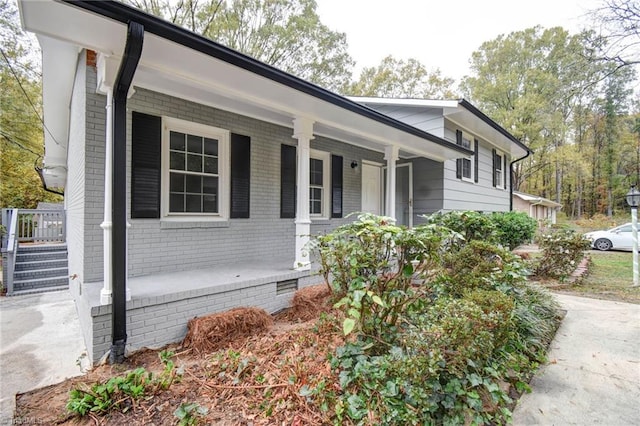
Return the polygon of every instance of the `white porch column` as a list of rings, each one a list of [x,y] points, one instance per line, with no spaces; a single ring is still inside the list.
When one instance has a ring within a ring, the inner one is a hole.
[[[294,269],[299,270],[310,270],[310,265],[309,254],[307,245],[310,239],[310,226],[311,222],[309,212],[309,184],[310,142],[313,138],[313,121],[307,118],[301,117],[297,117],[294,121],[294,132],[293,137],[298,140],[297,151],[297,182],[296,218],[295,221],[296,226],[295,237],[295,256]]]
[[[101,305],[110,305],[112,302],[112,278],[111,274],[112,266],[112,193],[113,189],[112,185],[113,171],[113,141],[112,126],[113,128],[112,87],[106,89],[107,94],[106,115],[105,162],[104,185],[104,205],[103,222],[99,225],[103,230],[103,279],[104,283],[100,293],[100,301]],[[126,291],[126,301],[131,300],[130,290],[127,286]],[[127,230],[131,225],[127,221]]]
[[[387,160],[387,175],[386,186],[385,215],[395,220],[396,220],[395,214],[396,194],[396,163],[398,159],[398,154],[399,150],[397,146],[385,146],[385,155],[384,159]]]
[[[103,221],[100,226],[103,230],[103,279],[104,283],[100,293],[100,304],[109,306],[112,302],[112,288],[111,265],[112,261],[111,254],[112,241],[111,237],[112,233],[112,190],[113,162],[112,158],[113,144],[112,126],[113,128],[112,88],[107,88],[106,121],[105,161],[104,184],[104,206]]]

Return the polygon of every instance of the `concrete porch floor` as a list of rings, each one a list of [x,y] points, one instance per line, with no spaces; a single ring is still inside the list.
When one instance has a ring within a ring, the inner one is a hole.
[[[288,258],[277,258],[261,260],[248,260],[236,263],[221,265],[209,268],[187,271],[160,273],[127,278],[132,302],[147,298],[166,296],[179,293],[190,293],[195,296],[213,292],[225,291],[220,287],[234,289],[274,281],[299,278],[310,275],[310,271],[297,271],[292,268],[292,260]],[[92,283],[86,286],[86,296],[90,301],[91,306],[100,306],[100,291],[104,283]]]

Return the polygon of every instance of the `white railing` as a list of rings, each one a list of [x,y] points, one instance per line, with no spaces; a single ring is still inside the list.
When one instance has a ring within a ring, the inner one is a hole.
[[[18,213],[17,234],[16,236],[19,242],[65,242],[65,210],[26,209],[19,209]]]
[[[19,243],[27,242],[36,243],[60,243],[65,242],[66,223],[65,222],[65,210],[33,209],[2,209],[2,223],[5,228],[2,237],[3,282],[8,296],[13,293],[13,286],[16,256]]]
[[[11,295],[13,292],[13,282],[15,266],[16,254],[18,243],[18,238],[16,238],[17,225],[18,221],[18,209],[3,209],[2,214],[3,226],[5,226],[6,235],[3,235],[2,242],[3,280],[7,295]]]

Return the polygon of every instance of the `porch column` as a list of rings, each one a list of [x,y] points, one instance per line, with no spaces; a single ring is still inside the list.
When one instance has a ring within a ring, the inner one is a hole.
[[[103,221],[100,226],[103,230],[103,288],[100,293],[100,301],[101,305],[107,305],[112,303],[112,277],[111,273],[112,263],[112,259],[111,255],[112,249],[112,241],[111,237],[112,231],[112,192],[113,162],[112,158],[113,142],[112,124],[113,120],[113,116],[112,101],[113,91],[110,86],[107,90],[106,121],[105,162],[104,185],[104,212]]]
[[[293,137],[297,139],[298,143],[297,148],[297,180],[296,217],[295,222],[296,226],[295,237],[295,254],[294,269],[299,270],[310,270],[310,265],[309,254],[307,245],[310,239],[310,226],[311,222],[309,212],[309,184],[310,142],[313,138],[313,121],[304,117],[297,117],[294,121],[294,132]]]
[[[396,194],[396,163],[398,159],[398,154],[399,150],[397,146],[385,146],[385,155],[384,159],[387,160],[387,173],[386,186],[385,215],[395,220],[396,220],[395,214]]]
[[[103,222],[99,225],[103,230],[103,287],[100,293],[100,301],[101,305],[107,305],[112,303],[113,282],[112,277],[112,213],[113,173],[113,114],[112,101],[113,91],[111,87],[106,88],[107,97],[106,112],[105,164],[104,183],[104,205]],[[126,291],[126,301],[131,300],[130,290],[127,286]],[[127,221],[127,229],[131,226]]]

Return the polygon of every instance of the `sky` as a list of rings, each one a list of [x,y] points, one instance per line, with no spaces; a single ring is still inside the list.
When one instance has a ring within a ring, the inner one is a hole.
[[[483,42],[494,39],[501,34],[506,34],[539,25],[546,28],[561,26],[574,34],[591,25],[585,13],[600,6],[601,0],[383,0],[317,0],[317,10],[322,22],[330,28],[346,33],[350,54],[356,62],[355,75],[365,66],[377,66],[385,56],[390,54],[399,59],[415,58],[421,61],[429,70],[440,69],[443,76],[458,80],[469,73],[469,60],[473,51],[477,50]]]

